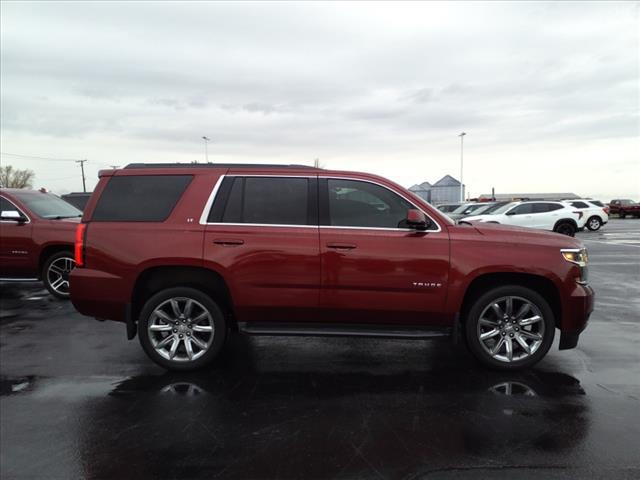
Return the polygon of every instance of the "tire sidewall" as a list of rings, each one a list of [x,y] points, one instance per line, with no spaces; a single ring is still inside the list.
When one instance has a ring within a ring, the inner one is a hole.
[[[48,278],[48,272],[51,264],[55,261],[61,258],[68,258],[75,261],[73,253],[69,250],[67,251],[61,251],[54,254],[49,257],[45,262],[42,269],[41,276],[42,281],[45,287],[49,292],[53,296],[57,298],[62,300],[66,300],[70,298],[70,293],[62,294],[56,291],[50,284]]]
[[[573,224],[570,223],[565,221],[558,224],[555,229],[556,233],[567,236],[574,237],[576,232],[576,229]],[[560,229],[565,228],[570,228],[570,232],[564,233],[566,232],[561,232]]]
[[[600,218],[596,216],[593,216],[588,219],[586,224],[587,228],[591,231],[596,231],[600,229],[602,225],[602,222]],[[596,220],[598,223],[597,227],[593,228],[592,228],[590,224],[592,220]]]
[[[464,326],[466,342],[472,354],[484,365],[494,369],[505,371],[512,371],[529,367],[540,361],[547,353],[553,343],[555,332],[555,319],[551,308],[546,300],[538,293],[528,288],[514,285],[494,288],[482,294],[475,300],[468,313]],[[480,315],[486,306],[493,301],[504,296],[516,296],[524,298],[537,306],[543,315],[543,320],[545,324],[545,331],[542,344],[534,354],[524,359],[510,363],[506,363],[495,359],[486,352],[480,342],[477,335],[477,327]]]
[[[201,368],[212,362],[219,353],[224,345],[227,331],[225,317],[222,311],[210,296],[198,289],[187,287],[173,287],[161,291],[155,294],[146,301],[140,313],[138,321],[138,335],[141,346],[149,358],[159,365],[167,369],[175,371],[189,371]],[[153,310],[164,301],[176,297],[192,298],[202,304],[210,312],[214,325],[214,337],[213,342],[208,351],[198,359],[190,362],[175,362],[164,358],[157,353],[151,342],[148,332],[148,324]]]

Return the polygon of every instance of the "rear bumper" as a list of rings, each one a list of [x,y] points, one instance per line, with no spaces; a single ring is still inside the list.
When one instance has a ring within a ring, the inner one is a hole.
[[[127,303],[121,300],[130,298],[130,293],[123,278],[100,271],[84,268],[75,268],[70,274],[70,294],[71,302],[78,311],[84,315],[91,316],[101,320],[107,319],[122,322],[127,322]]]
[[[584,285],[576,284],[576,287],[565,302],[561,327],[561,334],[559,348],[561,350],[575,348],[578,342],[579,336],[583,330],[587,327],[588,320],[594,308],[594,303],[595,295],[593,289],[588,285]]]

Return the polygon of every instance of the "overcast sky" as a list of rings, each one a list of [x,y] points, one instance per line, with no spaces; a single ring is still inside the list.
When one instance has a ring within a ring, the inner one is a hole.
[[[211,138],[209,161],[299,163],[312,164],[315,157],[327,168],[360,170],[384,175],[408,187],[426,180],[434,182],[446,174],[460,177],[460,131],[466,131],[464,180],[471,195],[490,192],[570,192],[602,198],[640,197],[639,3],[562,3],[276,3],[106,3],[1,3],[1,162],[36,171],[36,187],[45,186],[59,192],[81,190],[79,166],[72,162],[32,159],[7,154],[66,159],[87,158],[88,187],[93,188],[100,168],[132,162],[204,161],[203,134]]]

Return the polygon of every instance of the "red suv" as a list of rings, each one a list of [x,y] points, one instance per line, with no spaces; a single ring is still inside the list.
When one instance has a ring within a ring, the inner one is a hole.
[[[50,293],[59,298],[69,298],[69,274],[74,265],[74,247],[75,231],[82,213],[71,205],[54,195],[32,190],[1,188],[0,193],[0,276],[3,280],[30,279],[41,279]]]
[[[152,360],[169,369],[188,370],[206,365],[219,353],[230,330],[256,335],[287,335],[360,336],[398,338],[463,337],[471,352],[485,365],[508,370],[529,366],[540,360],[550,348],[556,328],[560,330],[560,349],[574,348],[593,308],[593,292],[587,283],[587,253],[580,240],[557,234],[491,224],[456,224],[411,192],[385,179],[368,174],[317,169],[301,166],[132,164],[121,170],[102,171],[97,187],[86,208],[77,233],[76,265],[71,275],[71,301],[82,314],[126,323],[129,340],[138,332],[141,345]]]

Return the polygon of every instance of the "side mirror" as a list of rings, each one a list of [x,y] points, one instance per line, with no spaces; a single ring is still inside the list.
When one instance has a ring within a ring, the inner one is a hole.
[[[511,210],[505,213],[505,215],[510,216],[514,215],[516,214],[515,209],[513,210]]]
[[[20,223],[25,221],[25,219],[18,211],[14,210],[9,210],[7,211],[2,211],[0,215],[0,219],[2,220],[13,221]]]
[[[419,210],[415,209],[409,209],[407,212],[406,222],[409,227],[418,230],[426,230],[430,224],[430,221],[426,217],[424,213]]]

